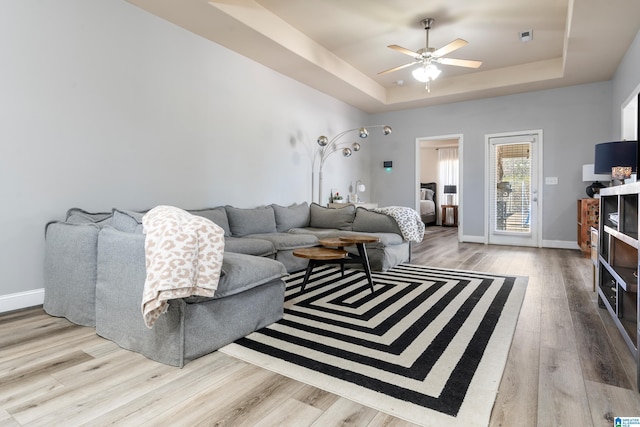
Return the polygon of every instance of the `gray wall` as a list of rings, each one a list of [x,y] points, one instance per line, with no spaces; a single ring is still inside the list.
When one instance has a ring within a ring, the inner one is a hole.
[[[164,203],[192,209],[227,204],[245,208],[274,202],[284,205],[311,199],[311,168],[307,151],[321,134],[331,135],[366,123],[368,115],[120,0],[62,0],[58,1],[4,0],[0,3],[0,192],[3,207],[0,211],[0,312],[6,296],[43,287],[44,227],[49,220],[62,219],[68,207],[79,207],[92,211],[108,211],[112,208],[143,209]],[[325,164],[326,188],[337,187],[346,192],[349,183],[358,179],[369,182],[370,141],[348,160],[336,155]]]
[[[392,145],[376,141],[372,162],[372,175],[376,200],[385,205],[398,205],[415,206],[415,142],[417,138],[456,134],[463,134],[463,161],[464,175],[462,180],[464,237],[471,240],[481,240],[484,235],[484,218],[485,134],[542,129],[544,138],[543,147],[544,176],[558,177],[559,184],[543,186],[543,221],[542,238],[548,246],[569,246],[576,243],[576,199],[585,197],[586,184],[582,182],[582,164],[593,163],[593,148],[595,144],[609,139],[612,135],[611,114],[612,107],[611,82],[597,83],[493,98],[376,115],[376,120],[388,122],[397,129],[396,138],[400,141]],[[393,169],[391,173],[384,171],[381,166],[382,160],[393,160]]]

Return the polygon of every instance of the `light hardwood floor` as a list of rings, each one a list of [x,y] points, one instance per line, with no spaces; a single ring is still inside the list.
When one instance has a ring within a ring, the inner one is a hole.
[[[50,317],[37,307],[0,315],[0,426],[106,425],[303,426],[407,426],[411,424],[306,385],[214,352],[179,369],[152,362],[138,354],[126,351],[95,335],[93,328],[75,326],[64,319]],[[429,227],[425,242],[413,245],[413,264],[529,276],[528,287],[491,420],[491,426],[613,426],[613,416],[640,416],[640,398],[635,382],[635,362],[606,312],[598,308],[592,288],[592,266],[579,251],[495,246],[456,242],[456,228]]]

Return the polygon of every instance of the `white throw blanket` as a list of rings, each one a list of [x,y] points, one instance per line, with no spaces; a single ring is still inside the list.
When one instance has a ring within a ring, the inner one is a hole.
[[[224,246],[224,230],[208,219],[193,215],[176,207],[166,206],[157,206],[144,215],[142,220],[145,234],[146,277],[142,302],[142,313],[146,326],[151,328],[160,315],[166,311],[169,300],[195,296],[213,297],[218,285],[222,266]]]
[[[425,230],[425,226],[420,217],[417,211],[411,208],[398,206],[391,206],[372,209],[376,212],[388,215],[395,219],[405,240],[410,241],[421,242],[423,239]]]

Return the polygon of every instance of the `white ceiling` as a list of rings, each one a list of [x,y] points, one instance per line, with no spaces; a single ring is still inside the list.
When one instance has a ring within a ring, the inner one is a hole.
[[[609,80],[640,28],[640,0],[432,0],[428,1],[400,0],[127,0],[139,7],[293,78],[370,113],[380,112],[600,81]],[[426,17],[435,19],[429,35],[429,47],[439,48],[459,37],[470,43],[446,57],[479,60],[484,63],[477,69],[440,65],[443,74],[432,84],[430,93],[410,75],[414,66],[381,76],[379,72],[411,62],[413,58],[386,47],[394,43],[414,51],[425,47],[425,31],[419,22]],[[520,42],[519,32],[533,30],[533,41]]]

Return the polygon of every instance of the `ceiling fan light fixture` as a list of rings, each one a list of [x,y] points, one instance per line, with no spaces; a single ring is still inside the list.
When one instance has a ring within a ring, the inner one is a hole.
[[[430,65],[420,67],[413,70],[412,74],[415,79],[423,83],[426,83],[435,80],[440,74],[442,71],[432,64],[428,64]]]

